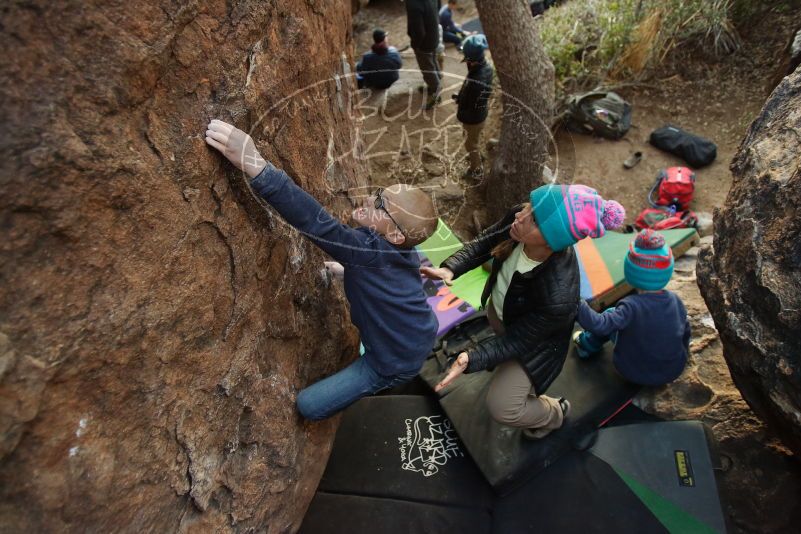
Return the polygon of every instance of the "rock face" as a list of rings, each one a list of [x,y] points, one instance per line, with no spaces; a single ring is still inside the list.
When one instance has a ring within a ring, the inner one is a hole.
[[[801,71],[783,80],[770,97],[760,115],[751,126],[731,166],[735,178],[724,208],[717,213],[715,220],[714,249],[701,252],[698,267],[698,283],[721,337],[725,357],[735,383],[748,403],[798,456],[801,451],[801,320],[801,147]]]
[[[348,189],[358,184],[357,163],[337,156],[351,151],[354,131],[348,74],[351,49],[351,3],[309,0],[151,2],[30,2],[9,4],[0,11],[3,134],[0,138],[0,428],[0,525],[8,532],[75,531],[244,531],[289,532],[297,529],[328,457],[335,422],[302,423],[294,408],[296,391],[347,362],[357,345],[342,292],[319,274],[324,255],[243,191],[236,170],[203,144],[203,133],[210,118],[221,118],[251,133],[264,154],[338,215],[351,207]]]
[[[674,274],[667,288],[677,294],[685,304],[692,329],[692,338],[687,366],[681,376],[669,385],[657,388],[643,388],[634,402],[646,411],[668,420],[701,420],[711,429],[715,439],[722,469],[717,479],[730,531],[739,533],[796,532],[801,516],[797,502],[801,489],[801,467],[794,456],[766,428],[764,424],[750,409],[733,383],[714,322],[700,294],[696,276],[698,248],[693,248],[676,261]],[[711,235],[701,239],[702,247],[714,241]]]

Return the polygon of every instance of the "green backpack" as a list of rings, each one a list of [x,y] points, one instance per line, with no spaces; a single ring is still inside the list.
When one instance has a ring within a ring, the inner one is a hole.
[[[614,92],[603,92],[599,91],[575,95],[568,98],[565,124],[570,131],[579,133],[594,134],[611,139],[619,139],[623,137],[631,126],[632,109],[630,104]]]

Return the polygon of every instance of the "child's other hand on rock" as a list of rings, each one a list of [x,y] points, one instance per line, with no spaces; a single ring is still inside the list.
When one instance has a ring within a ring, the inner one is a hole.
[[[325,268],[334,278],[338,279],[342,279],[344,276],[344,267],[340,263],[332,261],[324,261]]]
[[[266,166],[266,161],[262,158],[250,136],[232,125],[222,121],[214,119],[209,124],[205,133],[205,142],[219,151],[233,164],[252,178],[256,177]]]

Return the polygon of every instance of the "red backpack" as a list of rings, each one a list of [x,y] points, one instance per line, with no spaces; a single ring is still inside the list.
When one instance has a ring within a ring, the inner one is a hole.
[[[673,206],[676,212],[681,212],[687,210],[693,198],[696,174],[690,169],[686,167],[670,167],[659,172],[655,183],[648,195],[649,203],[655,208],[662,206]],[[655,191],[658,195],[656,200],[652,199]]]

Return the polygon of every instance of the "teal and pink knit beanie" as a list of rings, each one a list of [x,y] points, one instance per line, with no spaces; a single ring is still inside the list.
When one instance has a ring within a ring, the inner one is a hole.
[[[654,291],[660,290],[666,286],[672,275],[674,267],[674,260],[672,251],[661,234],[651,229],[645,229],[639,233],[629,247],[629,251],[624,261],[624,275],[627,282],[633,287],[638,289]]]
[[[535,220],[547,243],[553,251],[561,251],[587,237],[597,238],[603,236],[606,230],[621,226],[625,218],[625,209],[616,201],[603,199],[596,190],[584,185],[563,185],[551,184],[540,187],[530,192],[530,199]]]

